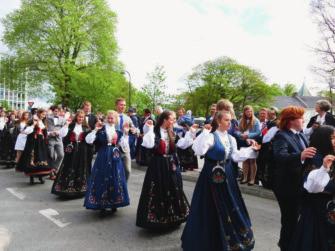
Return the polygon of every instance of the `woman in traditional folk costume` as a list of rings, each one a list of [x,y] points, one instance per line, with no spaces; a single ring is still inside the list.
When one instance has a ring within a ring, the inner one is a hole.
[[[88,163],[87,158],[87,145],[85,138],[90,131],[90,129],[86,122],[84,110],[78,110],[72,123],[68,125],[69,121],[67,123],[59,132],[60,137],[64,137],[64,158],[52,187],[51,193],[64,197],[73,198],[81,197],[85,195],[87,182],[87,167]]]
[[[195,140],[193,144],[193,149],[196,155],[205,156],[205,163],[197,182],[193,195],[190,212],[182,237],[182,248],[187,251],[218,250],[222,251],[235,250],[253,250],[255,242],[250,219],[236,180],[236,173],[233,169],[232,161],[242,161],[254,155],[258,147],[254,141],[247,140],[254,145],[248,148],[242,152],[237,150],[237,144],[235,138],[229,135],[228,131],[230,127],[231,116],[230,112],[224,111],[218,111],[213,119],[212,126],[206,125],[204,131]]]
[[[149,132],[144,136],[142,145],[154,152],[146,172],[141,194],[137,211],[136,225],[143,228],[160,230],[178,226],[185,221],[189,213],[189,204],[184,193],[178,158],[176,154],[175,135],[173,131],[173,125],[175,121],[175,114],[170,111],[164,111],[159,117],[156,126],[153,128],[152,121],[148,121]]]
[[[123,162],[121,158],[121,148],[129,147],[128,142],[129,125],[125,124],[124,127],[123,132],[115,129],[115,125],[118,119],[118,114],[114,111],[109,111],[107,115],[107,123],[102,126],[102,123],[98,122],[95,129],[86,136],[86,142],[90,144],[95,144],[97,152],[97,157],[93,166],[91,174],[89,178],[87,191],[86,193],[84,205],[87,209],[100,210],[104,214],[108,210],[115,212],[120,207],[124,207],[129,205],[129,198],[125,174],[125,170]]]

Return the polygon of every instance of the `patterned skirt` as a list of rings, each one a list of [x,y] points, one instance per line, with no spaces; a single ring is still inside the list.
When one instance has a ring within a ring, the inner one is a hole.
[[[182,180],[179,167],[174,164],[173,158],[159,155],[154,155],[150,163],[146,173],[138,206],[136,224],[137,226],[149,229],[164,229],[177,226],[186,221],[186,219],[189,213],[189,204],[183,190],[182,184]]]
[[[94,209],[99,210],[109,208],[115,208],[124,207],[129,205],[129,198],[125,174],[124,166],[122,160],[120,156],[120,152],[118,148],[113,146],[107,146],[100,149],[93,167],[91,175],[88,182],[87,191],[85,196],[85,200],[84,205],[87,209]]]
[[[187,251],[196,251],[209,250],[222,251],[239,250],[244,251],[254,249],[254,239],[250,219],[238,186],[232,164],[228,162],[225,167],[225,180],[222,182],[214,182],[212,170],[217,165],[206,160],[204,167],[198,179],[194,192],[191,205],[190,215],[188,219],[182,235],[182,248]]]

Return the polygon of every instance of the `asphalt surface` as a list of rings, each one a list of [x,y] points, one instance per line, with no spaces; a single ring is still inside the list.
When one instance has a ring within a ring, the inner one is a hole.
[[[144,171],[133,170],[128,186],[131,201],[131,205],[120,209],[113,215],[101,217],[97,211],[87,210],[83,207],[83,199],[67,200],[62,200],[50,193],[52,183],[48,180],[43,184],[29,185],[29,179],[20,173],[16,173],[13,169],[4,169],[0,168],[0,250],[21,251],[53,250],[57,251],[112,250],[180,250],[180,238],[184,225],[173,231],[162,233],[156,233],[144,230],[135,226],[136,210],[144,176]],[[261,251],[279,250],[276,245],[278,240],[280,225],[280,213],[276,201],[247,195],[243,195],[251,217],[256,241],[256,246],[254,250]],[[184,190],[191,202],[195,182],[184,181]]]

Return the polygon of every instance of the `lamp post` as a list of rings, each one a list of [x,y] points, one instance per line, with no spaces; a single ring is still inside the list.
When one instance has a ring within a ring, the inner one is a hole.
[[[334,78],[332,75],[328,80],[329,88],[329,92],[331,107],[331,114],[333,114],[333,100],[332,89],[334,89],[335,87],[335,83]]]
[[[126,73],[128,76],[129,80],[128,84],[129,82],[128,91],[128,102],[129,106],[127,107],[131,107],[131,77],[130,73],[126,70],[125,69],[123,73]]]

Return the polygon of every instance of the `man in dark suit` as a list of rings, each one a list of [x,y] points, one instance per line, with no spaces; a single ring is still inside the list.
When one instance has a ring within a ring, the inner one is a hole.
[[[278,244],[281,250],[284,251],[288,250],[290,241],[291,241],[297,221],[303,187],[303,177],[302,179],[303,164],[307,158],[311,158],[316,154],[316,149],[312,147],[308,147],[308,142],[306,138],[301,132],[303,128],[303,121],[304,109],[300,107],[290,106],[282,110],[279,125],[279,131],[274,138],[273,147],[273,153],[276,164],[274,178],[274,192],[279,204],[281,215],[281,225],[280,239]]]
[[[97,119],[95,115],[91,113],[91,109],[92,107],[91,102],[87,101],[84,101],[82,105],[82,110],[83,110],[85,114],[85,118],[86,122],[92,131],[93,129],[94,131],[97,120]],[[89,175],[91,174],[92,158],[93,160],[94,150],[94,145],[88,145],[87,151],[88,167],[87,174]]]

